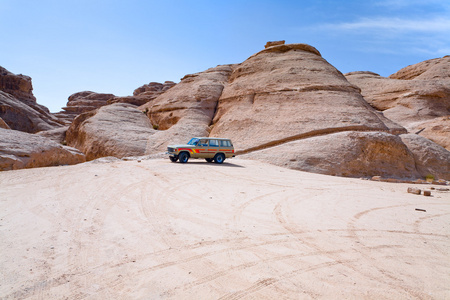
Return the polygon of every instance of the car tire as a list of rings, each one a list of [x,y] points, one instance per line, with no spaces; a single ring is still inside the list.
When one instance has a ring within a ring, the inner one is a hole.
[[[222,164],[223,163],[225,159],[225,155],[221,153],[217,154],[216,154],[214,158],[214,162],[218,164]]]
[[[178,157],[175,157],[169,156],[170,161],[172,162],[176,162],[178,159]]]
[[[187,163],[189,158],[189,156],[186,152],[182,152],[179,156],[179,162],[182,163]]]
[[[208,163],[212,163],[214,159],[212,158],[205,158],[205,159]]]

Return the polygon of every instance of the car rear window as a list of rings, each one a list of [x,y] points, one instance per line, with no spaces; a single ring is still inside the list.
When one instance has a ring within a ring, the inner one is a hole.
[[[231,147],[231,144],[229,140],[221,140],[220,142],[220,146],[223,147]]]

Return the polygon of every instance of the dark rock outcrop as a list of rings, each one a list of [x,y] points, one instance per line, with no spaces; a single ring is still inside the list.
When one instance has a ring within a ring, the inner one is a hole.
[[[33,133],[44,130],[47,130],[62,126],[64,122],[59,119],[49,112],[48,108],[37,103],[32,91],[32,85],[30,77],[21,74],[15,75],[0,66],[0,118],[12,129]]]

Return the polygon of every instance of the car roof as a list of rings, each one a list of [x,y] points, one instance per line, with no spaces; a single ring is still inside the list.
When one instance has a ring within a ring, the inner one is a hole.
[[[197,139],[210,139],[225,140],[229,140],[231,139],[225,138],[211,137],[194,137]]]

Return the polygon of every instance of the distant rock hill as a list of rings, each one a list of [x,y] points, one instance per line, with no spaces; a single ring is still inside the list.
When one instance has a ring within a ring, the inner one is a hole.
[[[150,83],[136,89],[132,96],[120,97],[110,94],[83,92],[73,94],[60,117],[71,123],[65,136],[67,144],[82,151],[88,160],[106,156],[118,157],[147,155],[164,152],[169,143],[184,143],[194,136],[217,136],[231,138],[237,151],[244,158],[260,160],[294,169],[332,175],[356,177],[369,177],[420,178],[430,174],[438,178],[450,180],[449,124],[450,110],[449,57],[423,62],[403,69],[387,78],[368,72],[354,72],[344,75],[325,60],[317,49],[307,44],[285,44],[281,41],[267,43],[265,48],[239,64],[218,66],[199,73],[186,75],[180,82]],[[61,130],[52,130],[47,135],[61,140]],[[14,124],[5,120],[8,127]]]

